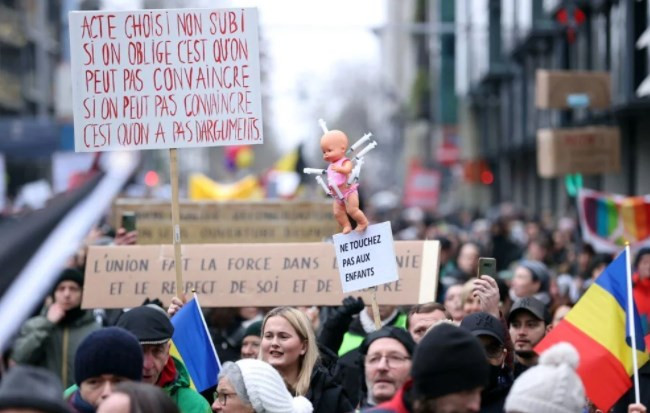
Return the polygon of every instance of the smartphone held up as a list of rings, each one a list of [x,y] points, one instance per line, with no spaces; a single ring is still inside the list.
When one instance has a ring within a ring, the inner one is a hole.
[[[482,275],[487,275],[491,277],[496,279],[497,274],[496,267],[496,259],[489,257],[480,257],[478,261],[477,277],[480,277]]]

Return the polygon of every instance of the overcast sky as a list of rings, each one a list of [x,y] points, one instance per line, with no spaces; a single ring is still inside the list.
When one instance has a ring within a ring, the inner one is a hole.
[[[381,24],[385,18],[384,2],[375,0],[275,0],[250,2],[260,9],[260,22],[272,62],[270,83],[272,90],[274,125],[282,138],[278,145],[289,149],[311,133],[318,120],[304,108],[316,106],[316,99],[328,105],[328,97],[322,94],[337,68],[358,65],[379,70],[379,44],[376,36],[372,34],[371,29]]]

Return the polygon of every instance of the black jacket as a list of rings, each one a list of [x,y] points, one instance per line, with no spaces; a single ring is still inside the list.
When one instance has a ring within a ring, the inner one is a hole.
[[[334,379],[322,365],[317,364],[312,374],[309,390],[305,396],[309,400],[311,401],[314,408],[313,413],[351,412],[354,408],[342,386]]]
[[[513,382],[503,384],[494,388],[484,390],[481,395],[481,404],[480,413],[500,413],[504,412],[505,401]]]

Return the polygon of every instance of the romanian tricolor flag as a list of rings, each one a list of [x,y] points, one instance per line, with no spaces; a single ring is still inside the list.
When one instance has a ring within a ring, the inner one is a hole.
[[[171,354],[182,361],[188,370],[194,388],[201,392],[217,384],[217,378],[221,366],[196,296],[195,294],[193,299],[188,302],[172,317],[171,321],[174,326],[174,332],[172,338]]]
[[[630,332],[632,327],[627,312],[628,304],[627,279],[628,275],[627,249],[612,262],[567,315],[563,321],[557,326],[535,347],[535,351],[539,354],[558,342],[569,342],[578,350],[580,357],[578,372],[583,382],[589,399],[602,411],[608,411],[632,386],[631,376],[635,373],[633,366],[633,352]],[[636,307],[633,303],[634,320],[638,365],[640,367],[649,360],[644,341],[645,333]]]

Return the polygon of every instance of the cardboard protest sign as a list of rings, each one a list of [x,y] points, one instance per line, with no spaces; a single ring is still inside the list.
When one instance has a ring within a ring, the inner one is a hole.
[[[331,243],[289,243],[285,244],[237,244],[183,245],[182,265],[186,290],[196,289],[204,307],[277,306],[282,305],[339,305],[344,297],[340,283],[336,257]],[[159,298],[167,305],[176,291],[174,276],[174,251],[171,245],[155,246],[95,246],[88,249],[83,302],[83,308],[126,308],[140,305],[146,298]],[[388,305],[407,305],[433,301],[436,295],[439,261],[439,241],[399,241],[394,244],[399,280],[380,286],[377,290],[378,302]],[[371,290],[353,293],[370,301]]]
[[[536,69],[535,102],[537,108],[542,109],[566,109],[571,107],[570,100],[570,95],[585,95],[588,99],[588,106],[595,109],[606,109],[610,107],[611,103],[611,78],[609,72],[602,71],[552,70]]]
[[[199,9],[75,12],[69,14],[75,143],[76,152],[84,152],[257,144],[263,144],[257,10],[253,8],[233,9]]]
[[[260,243],[283,242],[317,242],[329,237],[339,229],[333,216],[330,202],[280,201],[262,201],[256,202],[242,201],[217,202],[213,201],[180,201],[180,226],[183,243],[197,244],[214,243]],[[135,213],[138,233],[138,244],[165,244],[172,243],[170,203],[164,201],[140,199],[118,199],[113,206],[115,228],[119,228],[122,213],[128,211]]]
[[[395,281],[399,279],[393,244],[392,230],[389,222],[384,222],[379,224],[371,225],[361,234],[354,231],[348,234],[339,233],[333,236],[334,244],[343,292],[349,292],[368,288]]]
[[[619,172],[621,163],[621,139],[619,127],[591,126],[582,128],[546,129],[538,129],[537,134],[537,167],[539,175],[547,178],[577,173],[586,174],[597,174]]]

